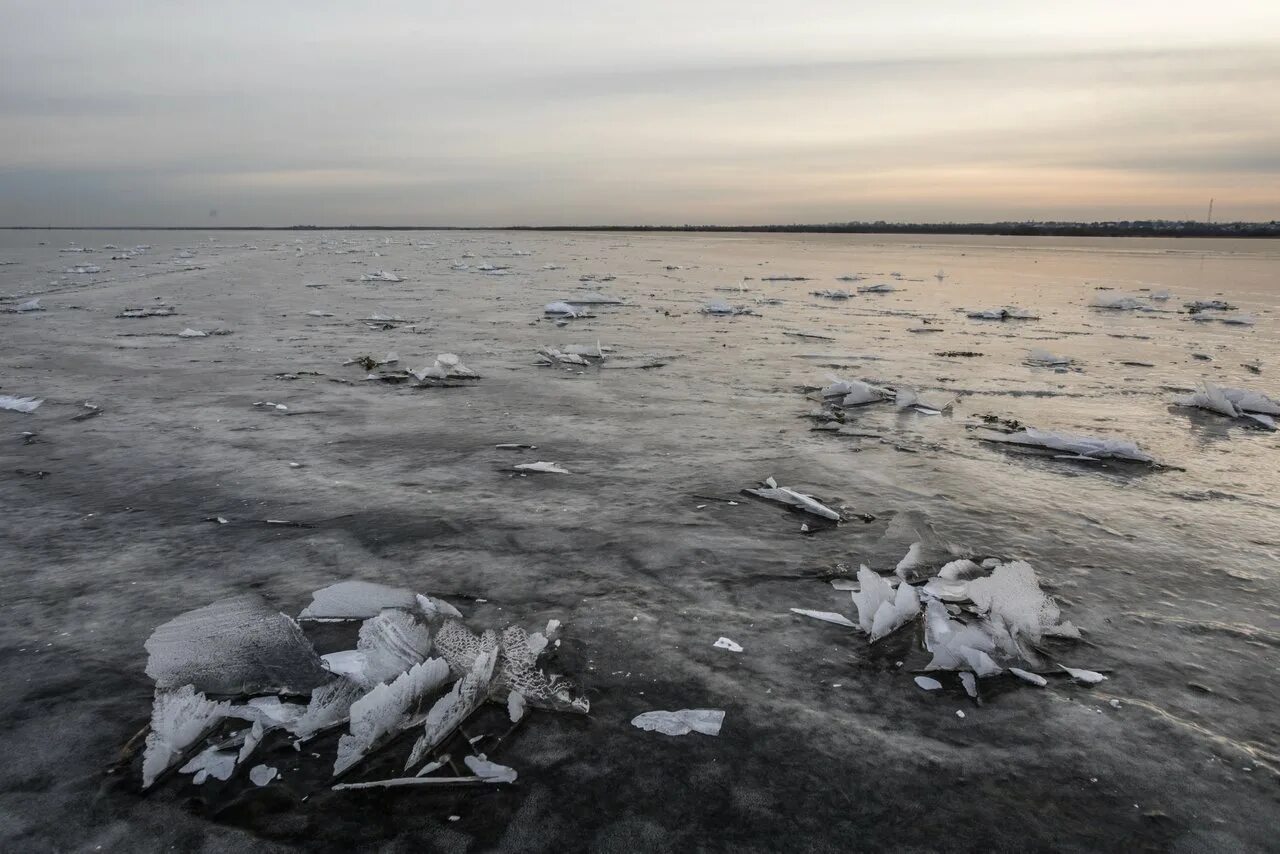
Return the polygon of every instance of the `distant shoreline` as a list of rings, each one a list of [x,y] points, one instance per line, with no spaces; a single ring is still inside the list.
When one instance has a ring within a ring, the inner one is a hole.
[[[303,225],[277,226],[0,226],[0,230],[15,231],[205,231],[250,232],[290,231],[297,232],[337,231],[466,231],[724,233],[878,234],[907,235],[1092,237],[1225,238],[1280,238],[1280,221],[1217,223],[1158,221],[1120,221],[1116,222],[1027,222],[922,224],[916,223],[858,223],[777,225],[541,226],[484,226],[358,225],[324,226]]]

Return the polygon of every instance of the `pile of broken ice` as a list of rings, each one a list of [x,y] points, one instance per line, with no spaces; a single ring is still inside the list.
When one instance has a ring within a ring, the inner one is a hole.
[[[912,623],[924,612],[921,643],[932,656],[925,670],[956,671],[969,696],[977,697],[977,680],[1008,674],[1043,687],[1047,682],[1037,671],[1047,668],[1046,638],[1077,640],[1081,634],[1070,622],[1062,620],[1059,606],[1042,591],[1032,565],[1020,560],[1004,562],[990,557],[980,563],[967,559],[951,560],[923,583],[911,583],[919,568],[919,543],[914,545],[893,576],[881,576],[863,564],[857,574],[859,589],[851,593],[857,616],[856,623],[839,613],[790,609],[798,614],[862,630],[872,644]],[[1097,682],[1105,678],[1096,672],[1058,665],[1061,669],[1080,681]],[[925,676],[916,682],[929,689],[942,686]]]
[[[1200,408],[1236,419],[1243,419],[1255,425],[1273,431],[1277,429],[1275,418],[1280,415],[1280,404],[1265,394],[1244,389],[1224,387],[1205,381],[1200,390],[1192,394],[1178,398],[1175,402],[1179,406]]]
[[[513,724],[523,717],[527,707],[586,713],[590,705],[571,681],[544,673],[536,662],[560,624],[552,620],[544,633],[530,634],[518,626],[474,634],[453,606],[442,600],[374,583],[348,580],[317,591],[296,621],[254,594],[235,596],[183,614],[157,628],[145,644],[149,655],[147,674],[155,681],[156,693],[142,764],[142,788],[150,788],[171,772],[190,774],[197,785],[211,778],[227,781],[244,768],[251,783],[262,786],[280,776],[280,769],[253,762],[253,755],[266,740],[291,741],[296,748],[330,730],[347,727],[330,758],[335,781],[384,748],[417,734],[403,768],[417,775],[350,786],[512,782],[517,773],[474,752],[475,739],[458,739],[470,775],[451,777],[434,774],[449,760],[436,757],[466,720],[488,701],[502,704]],[[354,648],[319,655],[299,622],[361,622]],[[314,746],[295,761],[313,754]]]

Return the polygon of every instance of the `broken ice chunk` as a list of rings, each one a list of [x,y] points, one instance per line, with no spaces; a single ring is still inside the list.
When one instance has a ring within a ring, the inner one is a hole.
[[[1068,667],[1064,665],[1058,665],[1065,671],[1075,680],[1087,684],[1097,684],[1108,679],[1105,675],[1089,670]]]
[[[518,776],[517,772],[511,768],[490,761],[481,753],[479,756],[469,755],[464,757],[464,762],[474,775],[487,783],[514,783]]]
[[[716,648],[724,649],[729,651],[738,653],[743,652],[743,647],[727,637],[721,637],[712,645]]]
[[[570,472],[562,467],[557,462],[537,461],[538,462],[516,464],[513,468],[517,471],[526,471],[548,473],[552,473],[569,474]]]
[[[942,683],[935,679],[925,676],[916,676],[914,680],[917,685],[922,689],[928,691],[938,690],[942,688]]]
[[[393,678],[426,658],[431,648],[431,637],[428,629],[417,622],[411,614],[403,610],[389,609],[365,621],[359,633],[356,656],[341,662],[342,671],[368,687]],[[334,669],[334,664],[332,654],[325,659],[330,662],[330,669]],[[360,670],[351,673],[352,666],[357,664]]]
[[[977,438],[985,441],[1039,447],[1071,454],[1078,458],[1093,460],[1111,458],[1154,464],[1156,460],[1130,440],[1118,438],[1087,436],[1038,430],[1032,426],[1013,433],[1001,433],[989,430],[978,431]]]
[[[724,710],[706,709],[684,709],[672,712],[663,710],[646,712],[639,715],[631,721],[633,725],[645,731],[655,731],[672,736],[681,736],[695,731],[706,735],[715,736],[719,734],[725,714]]]
[[[970,581],[968,586],[970,598],[979,611],[985,616],[997,642],[1007,654],[1028,659],[1028,645],[1038,644],[1045,635],[1078,638],[1080,634],[1070,623],[1060,623],[1060,611],[1055,602],[1041,591],[1034,569],[1025,561],[1015,561],[996,567],[991,576]]]
[[[1094,297],[1089,306],[1094,308],[1123,311],[1130,310],[1151,310],[1148,306],[1136,297],[1122,294],[1099,294]]]
[[[404,767],[410,768],[443,743],[487,698],[494,679],[500,651],[497,632],[487,631],[481,637],[477,656],[469,671],[453,684],[453,688],[432,706],[425,719],[423,732],[414,745]]]
[[[890,398],[894,394],[887,389],[858,380],[841,380],[831,376],[832,383],[822,389],[821,393],[824,398],[841,397],[840,406],[845,407],[852,407],[881,402]]]
[[[184,329],[178,333],[178,337],[186,338],[207,337],[207,333],[189,327]]]
[[[43,403],[43,399],[39,399],[28,397],[22,397],[7,395],[0,395],[0,410],[6,410],[24,413],[31,413]]]
[[[850,595],[858,611],[859,625],[869,635],[873,628],[875,615],[882,604],[893,602],[894,594],[892,585],[863,564],[857,573],[860,589]]]
[[[967,671],[963,671],[958,674],[963,687],[970,698],[978,699],[978,691],[976,678],[973,673]]]
[[[237,763],[237,756],[236,752],[221,751],[213,747],[209,747],[197,754],[179,769],[179,773],[186,774],[193,774],[193,784],[201,785],[210,777],[223,781],[228,780],[234,771]]]
[[[843,615],[833,612],[827,612],[796,608],[791,608],[790,611],[801,615],[827,622],[851,628],[857,628],[858,626]]]
[[[566,302],[562,301],[555,301],[544,306],[544,313],[548,315],[575,318],[579,316],[578,309]]]
[[[1017,677],[1031,684],[1044,688],[1047,684],[1047,680],[1038,674],[1016,667],[1010,667],[1009,671]]]
[[[338,678],[332,682],[315,690],[306,709],[298,719],[285,727],[292,734],[302,739],[307,739],[319,732],[341,723],[348,719],[352,704],[364,694],[364,688],[357,683],[346,678]]]
[[[200,740],[231,711],[230,702],[212,702],[190,685],[185,685],[174,691],[156,691],[149,732],[147,736],[142,768],[143,788],[149,788],[159,776]]]
[[[910,546],[906,555],[897,564],[895,570],[895,574],[902,578],[906,578],[908,573],[922,565],[921,551],[924,543],[919,542],[914,542]]]
[[[276,768],[260,764],[255,766],[250,770],[249,775],[250,780],[255,786],[262,787],[267,785],[278,776],[278,772]]]
[[[1072,364],[1072,359],[1066,356],[1056,355],[1045,349],[1041,348],[1034,348],[1029,351],[1029,354],[1026,360],[1028,364],[1039,366],[1066,366]]]
[[[145,643],[149,656],[146,672],[162,690],[190,684],[197,690],[213,694],[308,693],[332,678],[295,620],[272,608],[254,593],[227,598],[176,617],[157,628]]]
[[[507,704],[508,715],[512,723],[518,722],[522,719],[526,712],[526,703],[522,694],[515,690],[511,690],[508,695]]]
[[[458,356],[451,353],[445,353],[437,356],[433,364],[410,372],[414,376],[421,382],[430,379],[440,380],[451,379],[474,379],[480,377],[476,372],[462,364]]]
[[[852,594],[853,600],[858,609],[860,627],[869,634],[870,641],[874,642],[886,636],[912,620],[920,611],[919,597],[914,588],[905,582],[901,583],[896,591],[883,579],[864,565],[859,569],[858,578],[862,588],[859,592]]]
[[[378,685],[366,695],[353,703],[350,708],[350,733],[340,738],[334,768],[334,775],[340,774],[357,764],[382,740],[399,732],[409,723],[411,711],[429,695],[445,683],[449,676],[449,666],[442,658],[432,658],[418,664],[391,682]]]
[[[773,478],[768,478],[765,482],[765,488],[759,489],[746,489],[745,492],[764,499],[794,506],[809,513],[838,522],[844,520],[840,514],[810,496],[785,487],[777,486]]]
[[[988,676],[1000,672],[1000,668],[988,654],[995,651],[995,643],[988,634],[975,626],[970,626],[950,619],[946,608],[939,600],[931,599],[926,606],[925,617],[925,644],[927,649],[933,653],[933,658],[927,666],[927,670],[955,670],[970,669],[980,676]]]
[[[373,272],[361,275],[360,281],[382,281],[396,283],[404,280],[397,275],[383,270],[377,270]]]
[[[38,297],[22,303],[16,306],[13,311],[21,313],[39,311],[43,311],[44,309],[41,304],[41,300]]]
[[[413,610],[418,604],[418,599],[412,591],[371,582],[352,580],[337,583],[316,591],[312,595],[312,603],[299,614],[300,620],[338,620],[365,619],[377,616],[385,609]]]

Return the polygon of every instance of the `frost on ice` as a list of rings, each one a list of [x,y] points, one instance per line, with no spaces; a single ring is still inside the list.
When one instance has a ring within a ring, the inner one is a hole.
[[[247,594],[224,599],[181,615],[158,627],[145,644],[149,656],[146,672],[162,690],[191,684],[198,691],[216,694],[289,693],[306,694],[332,678],[295,620],[269,606],[259,595]]]
[[[435,658],[420,663],[387,684],[380,684],[350,706],[350,733],[340,738],[334,768],[334,775],[340,774],[354,766],[381,741],[396,734],[408,726],[412,709],[421,703],[427,696],[445,683],[449,674],[449,667],[443,659]]]
[[[144,789],[149,788],[159,776],[195,745],[230,712],[231,704],[227,702],[212,702],[188,684],[173,691],[157,691],[154,702],[149,733],[146,739],[142,773]]]
[[[680,736],[695,732],[711,736],[718,736],[725,716],[724,710],[706,709],[684,709],[675,711],[651,711],[640,714],[631,721],[633,725],[645,731],[654,731],[671,736]]]

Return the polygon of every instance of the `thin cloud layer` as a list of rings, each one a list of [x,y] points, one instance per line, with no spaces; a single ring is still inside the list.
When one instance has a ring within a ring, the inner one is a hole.
[[[282,224],[522,224],[1127,218],[1199,216],[1213,195],[1221,218],[1280,219],[1280,5],[1263,2],[1219,2],[1210,16],[1148,3],[1082,3],[1035,9],[1024,3],[854,3],[645,5],[457,4],[190,4],[140,1],[126,4],[0,3],[7,26],[0,34],[0,224],[214,224]]]

